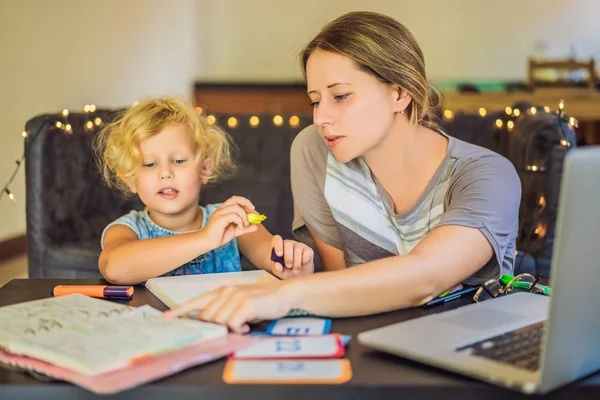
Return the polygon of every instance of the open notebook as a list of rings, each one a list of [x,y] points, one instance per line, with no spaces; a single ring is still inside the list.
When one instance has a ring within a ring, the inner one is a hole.
[[[131,307],[77,294],[72,295],[21,303],[0,308],[0,348],[6,353],[30,357],[84,376],[95,376],[135,365],[144,360],[179,349],[226,336],[228,329],[224,326],[186,319],[161,319],[161,312],[149,306]]]
[[[264,270],[246,271],[222,273],[165,277],[151,278],[146,283],[146,288],[168,307],[173,308],[186,302],[196,297],[222,286],[243,285],[278,281],[279,279]]]
[[[0,350],[0,365],[19,372],[27,372],[40,380],[51,380],[56,379],[69,382],[99,394],[113,394],[171,375],[188,368],[222,358],[254,342],[251,337],[232,334],[228,335],[160,354],[154,357],[144,359],[128,367],[115,370],[92,376],[82,374],[30,357],[10,353]]]

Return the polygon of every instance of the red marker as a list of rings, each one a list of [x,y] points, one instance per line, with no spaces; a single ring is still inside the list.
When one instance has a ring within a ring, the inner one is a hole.
[[[57,297],[72,294],[83,294],[91,297],[111,299],[127,299],[131,298],[134,292],[134,286],[118,286],[96,285],[60,285],[52,288],[51,295]]]

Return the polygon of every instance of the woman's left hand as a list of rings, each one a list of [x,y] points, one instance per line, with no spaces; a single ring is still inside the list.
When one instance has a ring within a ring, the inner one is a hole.
[[[276,319],[286,316],[291,308],[291,302],[284,292],[287,285],[283,282],[274,282],[273,283],[246,285],[221,287],[164,313],[163,318],[171,318],[186,315],[198,311],[198,319],[223,325],[227,325],[232,332],[246,333],[250,330],[248,323],[254,321]]]

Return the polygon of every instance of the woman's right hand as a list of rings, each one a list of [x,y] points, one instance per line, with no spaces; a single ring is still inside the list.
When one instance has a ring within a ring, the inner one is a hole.
[[[237,196],[233,196],[226,201],[214,211],[202,231],[213,248],[217,248],[229,242],[239,236],[249,233],[254,232],[258,229],[258,225],[250,225],[248,221],[247,213],[252,212],[256,212],[253,204],[246,198]]]

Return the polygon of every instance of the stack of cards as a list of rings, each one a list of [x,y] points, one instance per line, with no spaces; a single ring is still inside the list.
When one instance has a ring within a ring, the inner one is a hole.
[[[263,383],[281,384],[286,383],[303,384],[320,384],[343,383],[349,381],[352,375],[350,363],[348,359],[341,359],[345,353],[345,344],[349,338],[334,334],[329,334],[332,320],[319,318],[284,318],[271,323],[264,335],[257,337],[254,344],[241,349],[230,355],[223,374],[224,381],[228,383]]]

